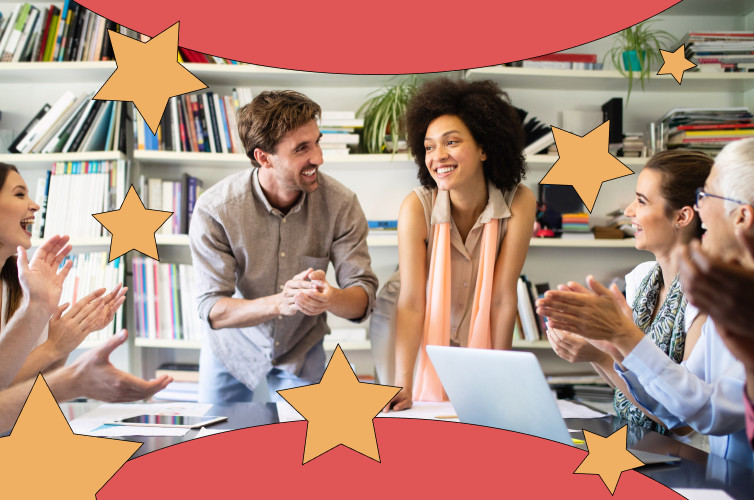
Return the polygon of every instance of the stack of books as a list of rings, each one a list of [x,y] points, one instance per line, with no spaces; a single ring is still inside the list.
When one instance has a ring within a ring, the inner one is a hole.
[[[359,144],[359,135],[358,131],[364,127],[364,118],[356,118],[354,111],[323,111],[319,124],[322,137],[320,141],[320,145],[324,154],[331,155],[345,155],[350,154],[351,148],[356,149]]]
[[[562,238],[579,238],[590,239],[594,237],[589,228],[589,213],[562,213]]]
[[[508,64],[508,66],[530,68],[564,69],[601,70],[603,65],[597,61],[597,55],[588,53],[554,53]]]
[[[728,72],[746,72],[754,70],[754,31],[707,31],[703,32],[689,32],[682,41],[686,47],[686,58],[697,64],[697,68],[701,71]]]
[[[195,301],[196,291],[193,269],[192,265],[169,263],[160,263],[151,258],[135,257],[132,261],[133,280],[132,293],[134,306],[135,332],[136,337],[158,340],[177,340],[200,341],[200,322]]]
[[[729,108],[674,108],[667,113],[660,119],[667,136],[667,147],[671,149],[676,148],[703,150],[713,156],[728,143],[745,138],[754,136],[753,114],[745,107],[731,107]]]
[[[165,389],[154,395],[155,399],[163,400],[197,402],[198,398],[199,366],[196,364],[174,363],[167,363],[159,366],[155,373],[156,378],[166,375],[171,376],[173,380]]]
[[[135,149],[153,151],[232,153],[244,153],[245,151],[237,131],[237,110],[251,100],[251,92],[244,89],[233,89],[232,95],[222,96],[210,91],[199,94],[195,93],[172,97],[169,101],[155,135],[139,112],[135,110],[134,115],[133,129]]]
[[[622,153],[623,157],[639,157],[646,156],[646,146],[645,146],[643,134],[633,133],[635,134],[626,134],[623,139],[622,144]]]
[[[113,59],[113,51],[108,32],[110,30],[133,36],[138,34],[85,8],[72,0],[64,0],[62,7],[52,5],[48,8],[39,8],[29,3],[17,4],[13,11],[0,14],[0,60],[4,62],[71,61],[96,61]]]
[[[52,106],[45,104],[26,126],[8,149],[12,153],[57,153],[126,150],[126,137],[122,132],[128,119],[124,101],[114,101],[92,100],[94,93],[85,93],[78,96],[67,90]]]

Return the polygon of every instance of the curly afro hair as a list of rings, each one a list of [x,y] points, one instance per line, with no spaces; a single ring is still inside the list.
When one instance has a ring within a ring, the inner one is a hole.
[[[484,178],[504,192],[515,188],[525,176],[526,168],[523,152],[525,136],[522,124],[516,108],[512,106],[507,94],[491,81],[470,81],[441,78],[424,83],[409,103],[405,118],[408,145],[419,168],[418,179],[423,186],[430,188],[437,187],[425,164],[425,135],[430,122],[443,115],[454,115],[460,118],[468,128],[476,142],[481,146],[487,157],[483,164]]]

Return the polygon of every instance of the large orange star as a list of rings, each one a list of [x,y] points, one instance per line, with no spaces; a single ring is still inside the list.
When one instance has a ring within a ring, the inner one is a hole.
[[[10,436],[0,439],[0,468],[4,477],[0,484],[0,498],[58,499],[94,499],[97,491],[109,480],[139,447],[141,443],[77,435],[73,433],[44,380],[40,374]]]
[[[683,73],[687,70],[696,67],[696,65],[685,58],[685,44],[679,47],[676,51],[671,52],[660,49],[661,54],[665,62],[656,75],[672,74],[675,79],[678,83],[680,85],[682,81]]]
[[[113,31],[109,32],[117,65],[117,69],[94,97],[99,100],[133,101],[154,134],[155,134],[168,101],[172,97],[208,87],[182,66],[177,59],[179,23],[175,24],[145,43],[139,41]]]
[[[552,126],[553,134],[556,142],[559,158],[539,184],[572,185],[591,214],[600,189],[603,182],[633,174],[631,170],[608,152],[609,135],[609,121],[607,121],[582,137]]]
[[[379,455],[373,421],[376,416],[401,388],[359,382],[339,345],[333,355],[320,383],[277,392],[288,402],[308,421],[303,463],[306,463],[341,444],[379,462]]]
[[[614,494],[618,482],[623,471],[630,470],[645,465],[626,449],[627,425],[623,427],[606,438],[585,430],[584,434],[589,453],[573,474],[592,474],[599,475],[612,494]]]
[[[155,238],[154,234],[173,213],[171,212],[146,209],[132,184],[119,210],[101,213],[93,215],[112,235],[109,259],[111,261],[131,250],[136,250],[154,259],[159,260]]]

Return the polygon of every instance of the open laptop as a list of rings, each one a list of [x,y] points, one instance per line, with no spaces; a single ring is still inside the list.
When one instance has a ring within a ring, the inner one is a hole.
[[[427,349],[428,355],[461,422],[503,429],[540,437],[565,444],[575,446],[567,427],[535,355],[529,352],[519,352],[429,345]],[[629,449],[637,458],[646,464],[674,461],[679,458]]]

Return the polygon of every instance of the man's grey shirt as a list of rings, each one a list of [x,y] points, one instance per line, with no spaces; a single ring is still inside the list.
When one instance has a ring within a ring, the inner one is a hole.
[[[209,311],[223,297],[254,299],[277,294],[292,277],[309,268],[326,270],[329,262],[333,263],[337,283],[340,288],[362,286],[368,298],[368,305],[364,316],[353,321],[361,322],[372,312],[378,281],[373,272],[366,242],[368,226],[356,195],[336,180],[322,173],[318,173],[319,188],[311,194],[304,193],[286,215],[270,205],[261,188],[256,167],[223,179],[199,197],[193,212],[189,233],[190,245],[196,279],[198,312],[202,320],[205,348],[208,341],[214,354],[236,378],[252,389],[274,367],[296,374],[300,373],[307,353],[329,332],[325,314],[310,317],[300,312],[290,316],[283,316],[252,327],[212,329],[208,321]]]

